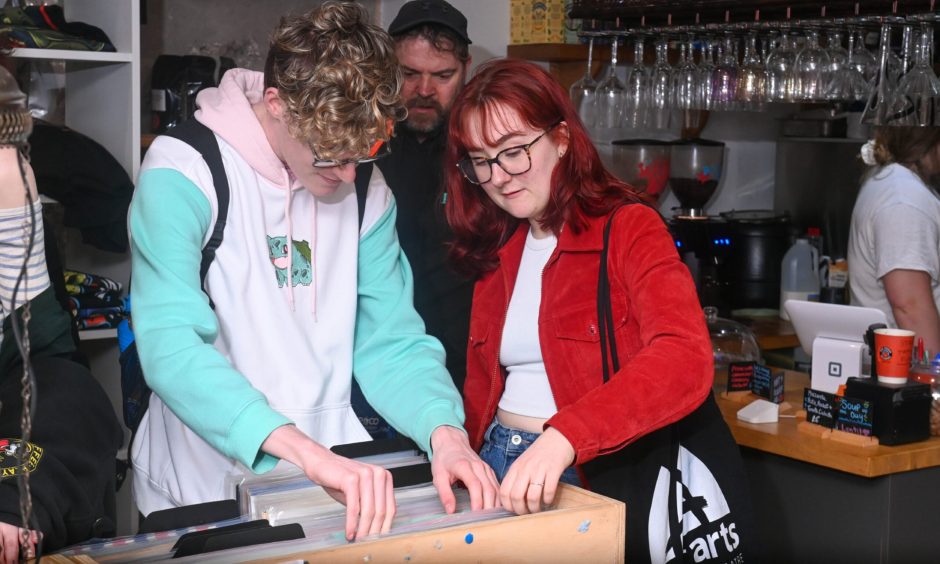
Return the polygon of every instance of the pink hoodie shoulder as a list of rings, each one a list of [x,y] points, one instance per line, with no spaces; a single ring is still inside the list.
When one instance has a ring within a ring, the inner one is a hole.
[[[251,168],[276,186],[286,190],[289,186],[290,178],[284,165],[271,148],[264,131],[251,105],[261,101],[263,92],[263,73],[244,69],[236,68],[225,73],[217,88],[204,89],[197,96],[195,118],[208,127],[235,149]]]

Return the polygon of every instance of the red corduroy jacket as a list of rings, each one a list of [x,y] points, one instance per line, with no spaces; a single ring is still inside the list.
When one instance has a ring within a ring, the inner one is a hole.
[[[591,219],[586,231],[561,230],[556,249],[544,268],[538,328],[542,354],[558,412],[546,422],[569,439],[576,452],[575,464],[582,464],[602,454],[614,452],[646,434],[678,420],[697,408],[712,388],[713,360],[709,335],[690,274],[678,256],[672,238],[658,213],[645,205],[625,205],[615,215],[609,242],[609,271],[616,338],[621,369],[603,384],[596,305],[597,282],[606,216]],[[499,351],[506,314],[516,278],[528,228],[523,224],[498,253],[500,265],[475,284],[468,350],[468,367],[465,388],[466,428],[473,446],[479,451],[486,428],[493,419],[504,388],[505,373],[499,362]]]

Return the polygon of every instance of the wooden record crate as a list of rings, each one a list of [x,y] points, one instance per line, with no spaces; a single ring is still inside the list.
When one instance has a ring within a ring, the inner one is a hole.
[[[288,562],[372,563],[391,562],[497,562],[501,563],[556,562],[623,563],[625,547],[625,504],[574,486],[562,484],[557,492],[555,508],[536,514],[510,517],[360,542],[312,551],[289,551],[287,546],[284,553],[274,557],[248,561],[257,564],[278,564]],[[95,563],[93,559],[86,557],[65,558],[53,555],[42,559],[44,563]]]
[[[351,544],[309,552],[286,553],[275,558],[251,561],[258,564],[274,564],[292,561],[361,563],[366,562],[497,562],[501,563],[552,562],[623,563],[625,539],[625,504],[580,488],[562,484],[556,495],[556,508],[540,513],[481,522]]]

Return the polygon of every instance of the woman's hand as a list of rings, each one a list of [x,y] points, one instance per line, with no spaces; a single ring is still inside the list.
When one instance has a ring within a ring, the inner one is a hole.
[[[346,518],[345,535],[347,540],[360,539],[369,535],[388,532],[396,511],[391,474],[382,467],[361,463],[335,454],[314,441],[292,425],[285,425],[272,432],[262,445],[263,451],[293,463],[302,469],[308,478],[323,487],[329,495],[346,506]]]
[[[452,489],[452,484],[460,480],[470,493],[471,509],[476,510],[498,507],[499,501],[497,496],[499,486],[493,470],[479,458],[478,454],[470,447],[466,433],[454,427],[443,425],[436,428],[431,436],[433,481],[445,510],[449,514],[456,510],[456,499]]]
[[[510,467],[500,487],[500,498],[503,506],[518,514],[536,513],[542,510],[543,505],[549,505],[553,502],[561,475],[575,460],[575,451],[572,445],[559,431],[549,427],[536,440]]]
[[[39,541],[39,534],[35,531],[27,531],[20,527],[6,523],[0,523],[0,561],[4,564],[14,564],[20,561],[21,554],[24,558],[33,558],[35,555],[35,548]],[[24,532],[28,532],[28,543],[25,545],[21,545]]]

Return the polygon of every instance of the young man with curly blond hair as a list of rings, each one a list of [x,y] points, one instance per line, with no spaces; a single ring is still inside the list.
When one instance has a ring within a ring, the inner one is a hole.
[[[497,488],[494,476],[470,448],[464,431],[460,397],[445,368],[440,342],[427,336],[412,303],[412,276],[395,234],[395,202],[379,170],[372,172],[360,225],[354,184],[356,164],[380,155],[394,121],[402,118],[401,75],[390,37],[355,3],[330,1],[300,17],[285,18],[274,34],[263,74],[238,68],[225,74],[219,86],[199,93],[195,119],[211,129],[218,142],[230,191],[224,238],[205,277],[205,291],[200,284],[201,250],[209,238],[219,210],[209,166],[196,150],[175,138],[161,136],[152,145],[143,164],[129,217],[132,242],[135,332],[144,373],[154,393],[133,445],[135,499],[142,512],[226,498],[225,475],[242,471],[266,472],[283,460],[295,465],[347,506],[346,536],[350,539],[388,530],[395,510],[391,476],[386,470],[331,454],[329,446],[369,439],[349,404],[352,372],[369,400],[387,420],[431,454],[435,485],[448,512],[456,507],[451,485],[459,479],[469,488],[474,508],[493,507]]]

